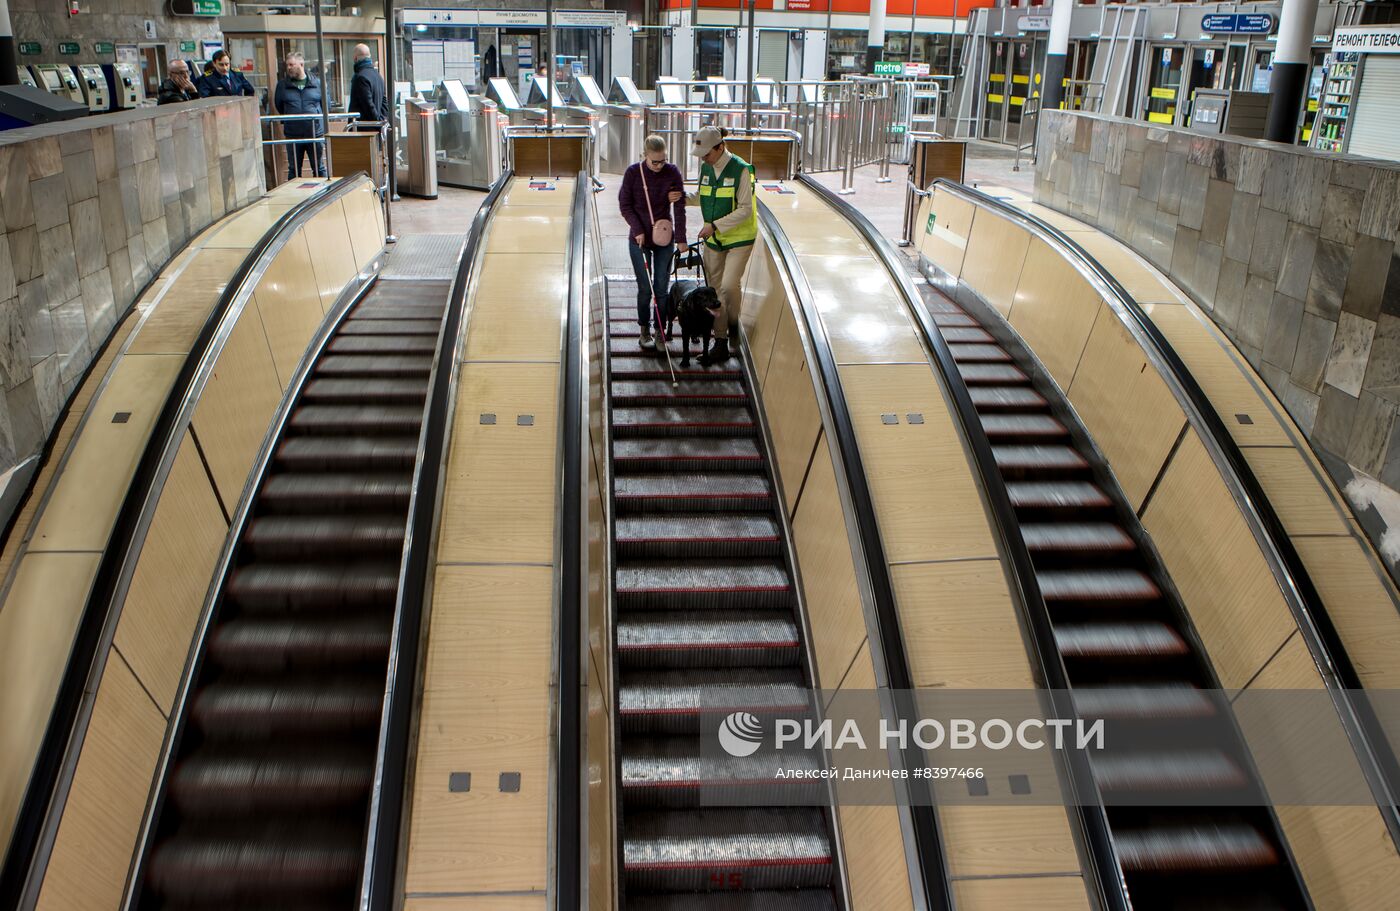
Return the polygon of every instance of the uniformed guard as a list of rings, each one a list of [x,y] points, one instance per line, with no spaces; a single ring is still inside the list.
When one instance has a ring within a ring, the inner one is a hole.
[[[698,193],[687,196],[687,205],[699,205],[704,223],[698,233],[708,283],[717,291],[720,303],[715,320],[713,334],[716,341],[705,363],[721,363],[731,355],[728,345],[730,326],[737,326],[740,314],[742,280],[757,234],[757,215],[754,203],[754,173],[751,165],[727,150],[723,130],[710,126],[696,132],[690,153],[701,160]]]

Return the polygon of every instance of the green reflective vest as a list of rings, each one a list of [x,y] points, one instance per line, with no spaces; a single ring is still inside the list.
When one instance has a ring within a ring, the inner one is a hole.
[[[698,193],[703,221],[709,225],[732,212],[735,208],[737,187],[745,172],[753,179],[753,167],[733,153],[723,172],[717,176],[711,164],[701,162]],[[749,216],[743,223],[723,231],[717,231],[705,241],[711,248],[721,250],[753,244],[757,236],[757,200],[754,199]]]

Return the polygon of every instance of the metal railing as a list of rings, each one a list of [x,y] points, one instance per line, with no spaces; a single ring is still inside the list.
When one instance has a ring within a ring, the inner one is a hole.
[[[328,130],[324,130],[321,135],[297,138],[285,138],[285,127],[283,133],[284,138],[276,138],[276,125],[301,121],[313,121],[324,124],[330,121],[354,121],[358,119],[358,112],[322,114],[265,115],[259,116],[260,123],[268,128],[267,133],[262,140],[263,146],[291,146],[301,144],[314,144],[320,146],[320,168],[325,174],[313,174],[313,176],[325,176],[332,175],[331,164],[331,148],[328,138],[330,134]],[[317,162],[312,162],[313,171],[317,170]]]
[[[1036,147],[1041,99],[1038,95],[1027,98],[1023,106],[1018,127],[1016,146],[1016,156],[1012,171],[1020,172],[1023,155],[1026,151],[1030,152],[1028,161],[1032,164],[1036,164]],[[1027,123],[1030,123],[1029,140],[1027,143]]]
[[[769,108],[753,111],[753,120],[763,119],[762,126],[744,127],[745,112],[731,107],[710,105],[706,106],[656,106],[645,109],[643,116],[643,136],[656,134],[667,140],[673,161],[687,180],[698,179],[699,160],[688,154],[694,134],[703,127],[712,126],[724,128],[730,138],[772,136],[783,136],[794,139],[800,145],[800,134],[786,126],[790,112],[781,108]]]

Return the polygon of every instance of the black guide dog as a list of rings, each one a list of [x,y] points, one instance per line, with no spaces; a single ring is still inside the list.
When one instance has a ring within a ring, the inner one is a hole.
[[[690,343],[693,338],[700,342],[701,349],[699,360],[706,365],[712,341],[713,325],[720,302],[716,291],[701,280],[673,278],[666,307],[666,338],[672,338],[676,320],[681,324],[682,352],[682,367],[690,364]],[[686,268],[703,268],[700,251],[693,245],[687,254],[677,256],[675,270]]]

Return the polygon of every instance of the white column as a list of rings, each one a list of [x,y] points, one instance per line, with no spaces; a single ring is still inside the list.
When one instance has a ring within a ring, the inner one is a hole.
[[[873,73],[875,64],[883,54],[885,38],[886,0],[871,0],[869,16],[868,46],[865,69],[866,73]]]

